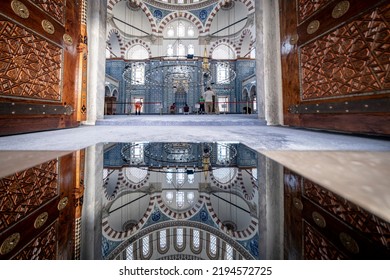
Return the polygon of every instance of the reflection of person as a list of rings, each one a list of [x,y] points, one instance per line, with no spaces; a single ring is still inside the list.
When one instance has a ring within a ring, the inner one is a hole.
[[[135,114],[138,115],[136,114],[140,115],[142,106],[142,102],[138,101],[135,103]]]
[[[174,102],[170,107],[170,112],[171,114],[175,114],[176,110],[176,105]]]
[[[206,113],[209,114],[213,112],[213,95],[215,98],[215,94],[214,91],[213,92],[209,86],[206,91],[207,92],[204,92],[206,108]]]
[[[205,112],[205,100],[203,96],[201,95],[199,99],[199,114],[204,114]]]

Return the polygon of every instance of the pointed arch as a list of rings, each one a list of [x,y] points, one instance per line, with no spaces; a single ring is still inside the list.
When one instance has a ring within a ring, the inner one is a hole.
[[[152,14],[149,9],[143,2],[144,1],[140,1],[139,5],[143,12],[144,12],[148,19],[152,29],[152,33],[156,34],[157,32],[157,25],[155,20]],[[109,13],[112,13],[113,9],[113,8],[115,5],[116,4],[122,1],[123,0],[108,0],[107,7],[107,9]]]
[[[123,58],[124,50],[124,43],[120,34],[119,30],[115,28],[113,28],[107,33],[107,37],[106,39],[107,45],[111,52],[113,51],[112,49],[111,42],[110,40],[111,36],[115,36],[117,38],[119,46],[120,57]]]
[[[194,15],[191,13],[183,11],[179,11],[181,12],[174,12],[169,14],[161,20],[160,24],[158,28],[158,33],[161,34],[168,23],[176,19],[180,18],[185,19],[191,22],[197,27],[199,33],[200,35],[203,31],[203,25],[201,21]]]
[[[221,8],[223,2],[222,1],[218,3],[210,13],[210,14],[205,24],[204,34],[210,31],[210,28],[213,20],[216,15]],[[248,10],[248,14],[250,14],[255,11],[254,0],[234,0],[237,2],[241,2],[246,6]]]
[[[150,46],[144,41],[141,39],[137,38],[132,40],[125,45],[124,48],[123,58],[125,58],[126,53],[129,49],[135,45],[139,45],[143,46],[148,52],[149,56],[150,59],[152,56],[152,54]]]
[[[250,37],[249,50],[251,50],[254,43],[253,35],[251,31],[247,28],[243,30],[241,34],[237,48],[237,57],[241,57],[241,54],[243,42],[246,36],[249,35]]]
[[[235,43],[229,39],[225,38],[224,38],[214,42],[214,43],[211,47],[209,51],[209,57],[212,57],[212,54],[215,48],[223,44],[228,46],[231,47],[234,52],[236,57],[237,57],[237,51]]]

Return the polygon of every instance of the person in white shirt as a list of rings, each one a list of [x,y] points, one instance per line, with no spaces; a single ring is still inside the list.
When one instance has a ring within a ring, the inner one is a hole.
[[[209,86],[206,91],[204,93],[205,102],[206,106],[205,110],[207,114],[211,114],[213,111],[213,96],[215,96],[215,94]]]

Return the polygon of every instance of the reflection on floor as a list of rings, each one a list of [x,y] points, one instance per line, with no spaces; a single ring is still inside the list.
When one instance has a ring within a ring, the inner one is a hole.
[[[346,199],[351,189],[326,178],[333,175],[332,168],[338,170],[344,162],[323,160],[317,155],[311,158],[312,162],[320,161],[323,172],[318,180],[312,175],[316,172],[295,168],[290,159],[309,158],[306,152],[298,152],[294,156],[270,153],[265,156],[240,143],[234,142],[129,142],[100,144],[65,154],[61,152],[42,153],[39,163],[31,159],[33,155],[16,153],[18,158],[31,158],[16,170],[1,173],[0,186],[0,259],[194,259],[370,259],[390,259],[390,219],[373,208],[359,199],[351,201]],[[389,193],[386,189],[367,188],[365,181],[359,186],[359,177],[351,182],[353,189],[380,194],[376,199],[382,199],[382,212],[388,212],[389,207],[386,203]],[[363,169],[377,169],[370,160],[360,162],[356,152],[353,165]],[[381,172],[376,179],[388,181],[388,174]],[[387,157],[375,160],[378,165],[388,164]],[[357,171],[352,168],[347,168],[342,171],[353,173]],[[351,157],[341,151],[337,157]]]

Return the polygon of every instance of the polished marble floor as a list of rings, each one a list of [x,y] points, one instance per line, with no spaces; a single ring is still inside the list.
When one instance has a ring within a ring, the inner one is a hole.
[[[65,151],[81,149],[98,143],[119,142],[200,142],[230,141],[244,144],[257,151],[263,152],[268,156],[288,166],[292,166],[310,178],[315,178],[323,186],[328,187],[337,192],[343,192],[353,201],[369,209],[390,221],[390,186],[389,163],[390,139],[384,138],[301,129],[278,126],[266,126],[262,120],[258,120],[255,115],[145,115],[137,116],[130,116],[108,116],[103,120],[98,120],[96,126],[83,125],[75,128],[0,137],[0,150],[3,155],[0,159],[3,173],[13,168],[32,164],[41,157],[45,157],[44,152],[37,156],[37,151]],[[28,156],[22,153],[17,156],[11,156],[5,151],[30,151]],[[361,188],[354,188],[359,181]]]

